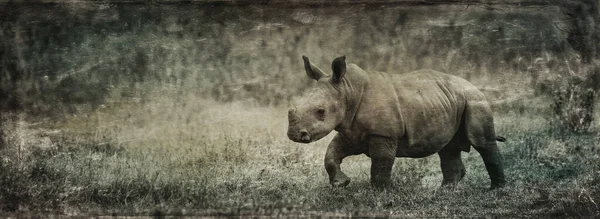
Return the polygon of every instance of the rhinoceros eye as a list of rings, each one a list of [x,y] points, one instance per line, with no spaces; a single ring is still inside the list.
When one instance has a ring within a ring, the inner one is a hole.
[[[317,111],[317,118],[322,121],[323,119],[324,121],[325,115],[325,109],[321,108],[320,107]]]

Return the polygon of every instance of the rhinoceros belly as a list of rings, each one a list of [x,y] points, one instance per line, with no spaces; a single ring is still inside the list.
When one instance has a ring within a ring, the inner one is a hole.
[[[448,133],[443,133],[438,132],[438,136],[433,136],[414,139],[410,139],[406,136],[398,140],[396,157],[404,157],[419,158],[429,156],[436,153],[449,143],[453,136]]]

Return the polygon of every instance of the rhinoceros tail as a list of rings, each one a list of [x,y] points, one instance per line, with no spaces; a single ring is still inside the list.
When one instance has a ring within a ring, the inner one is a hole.
[[[501,136],[497,136],[496,139],[497,141],[501,142],[505,142],[506,140],[506,138]]]

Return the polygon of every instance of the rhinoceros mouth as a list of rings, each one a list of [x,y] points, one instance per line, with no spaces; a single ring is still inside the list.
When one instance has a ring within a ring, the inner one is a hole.
[[[301,140],[297,140],[296,142],[301,143],[311,143],[311,140],[309,139],[299,139]]]

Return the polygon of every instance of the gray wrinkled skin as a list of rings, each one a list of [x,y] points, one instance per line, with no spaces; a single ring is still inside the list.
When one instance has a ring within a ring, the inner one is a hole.
[[[468,152],[472,145],[481,155],[491,180],[491,188],[502,187],[505,183],[501,157],[495,140],[504,138],[495,136],[492,112],[485,97],[474,85],[459,77],[431,70],[421,70],[404,74],[389,74],[377,72],[367,72],[353,64],[346,65],[344,57],[337,57],[332,64],[333,74],[329,75],[309,61],[308,57],[303,57],[306,73],[311,78],[317,80],[316,86],[312,88],[297,101],[296,105],[289,110],[289,120],[288,137],[295,142],[308,143],[321,139],[333,130],[338,132],[328,147],[324,161],[332,186],[346,186],[351,180],[340,170],[340,164],[345,157],[352,155],[365,154],[371,158],[371,183],[376,186],[390,185],[391,171],[395,157],[407,157],[416,158],[425,157],[437,153],[440,158],[443,177],[442,185],[453,185],[463,178],[465,171],[460,155],[461,151]]]

